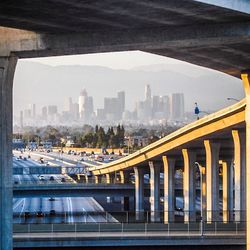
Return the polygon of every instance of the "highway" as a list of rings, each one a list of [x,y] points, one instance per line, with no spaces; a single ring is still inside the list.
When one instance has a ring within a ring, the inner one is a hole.
[[[42,198],[13,198],[13,204],[14,224],[21,223],[31,223],[29,224],[37,223],[74,223],[78,222],[91,223],[96,223],[111,222],[118,222],[111,215],[107,215],[102,207],[94,198],[90,197],[86,197],[82,198],[78,197],[64,197]],[[96,212],[94,214],[90,212]],[[97,214],[100,212],[100,215]]]
[[[62,223],[89,222],[93,223],[112,222],[117,222],[115,218],[105,212],[102,206],[92,197],[52,197],[48,198],[40,197],[33,197],[29,198],[13,198],[13,212],[14,224],[21,223]],[[13,175],[13,182],[15,185],[24,184],[53,184],[76,183],[71,177],[65,174],[46,174],[42,175],[36,174],[25,174],[21,175]],[[13,167],[37,167],[45,166],[48,164],[52,167],[56,165],[57,162],[52,160],[48,157],[43,157],[46,164],[42,164],[39,160],[42,156],[26,152],[22,153],[14,151],[13,160]],[[29,153],[32,158],[28,158]],[[23,158],[20,159],[20,154]],[[88,214],[92,212],[92,215]]]

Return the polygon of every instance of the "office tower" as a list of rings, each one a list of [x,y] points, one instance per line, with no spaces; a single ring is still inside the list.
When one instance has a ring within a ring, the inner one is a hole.
[[[72,106],[72,115],[74,120],[78,120],[79,118],[79,104],[77,103],[73,103]]]
[[[119,107],[118,103],[118,99],[116,98],[109,98],[105,97],[104,100],[104,112],[107,119],[119,120],[117,119],[119,119],[118,114]]]
[[[23,111],[20,111],[20,127],[22,131],[23,128]]]
[[[48,114],[49,116],[57,114],[57,106],[55,105],[49,105],[48,108]]]
[[[151,90],[150,85],[147,84],[145,87],[145,101],[150,101],[151,99]]]
[[[33,104],[32,107],[32,116],[34,120],[36,117],[36,104]]]
[[[184,94],[182,93],[173,93],[171,97],[171,120],[174,121],[183,121],[184,119]]]
[[[72,112],[72,104],[73,106],[72,102],[72,98],[70,97],[66,98],[65,97],[64,103],[64,107],[63,111],[68,112]]]
[[[79,116],[82,121],[86,123],[88,123],[93,115],[94,110],[93,103],[93,98],[92,96],[88,96],[87,92],[85,89],[81,91],[79,98]]]
[[[84,106],[85,100],[87,96],[87,92],[84,88],[80,93],[79,100],[79,112],[80,118],[82,118],[84,110]]]
[[[42,109],[42,118],[43,120],[47,120],[48,111],[46,106],[45,105]]]
[[[121,91],[117,93],[117,97],[118,101],[119,109],[120,116],[122,116],[122,114],[125,110],[125,92],[123,91]]]

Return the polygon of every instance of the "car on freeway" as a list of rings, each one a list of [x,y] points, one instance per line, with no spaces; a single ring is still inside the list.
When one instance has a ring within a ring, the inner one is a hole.
[[[26,211],[25,213],[24,211],[24,216],[25,218],[29,218],[30,216],[30,212]]]
[[[44,213],[41,211],[37,211],[36,216],[39,217],[44,217]]]
[[[49,213],[51,216],[55,216],[56,215],[56,211],[53,209],[49,211],[51,212]]]

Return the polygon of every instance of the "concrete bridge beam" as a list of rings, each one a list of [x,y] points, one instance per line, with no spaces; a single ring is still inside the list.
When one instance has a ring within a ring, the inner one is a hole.
[[[245,220],[246,201],[245,194],[244,190],[246,190],[246,136],[245,132],[237,130],[232,130],[232,134],[234,145],[234,157],[235,187],[235,198],[234,202],[235,214],[235,221],[238,221]]]
[[[142,215],[144,212],[144,169],[139,167],[134,167],[135,177],[135,205],[136,219],[141,220],[143,216]]]
[[[0,241],[0,250],[8,250],[12,249],[12,199],[13,195],[12,188],[12,94],[13,80],[17,57],[0,57]]]
[[[206,169],[207,197],[206,201],[207,205],[207,221],[209,222],[214,221],[218,221],[219,209],[219,157],[220,145],[219,143],[215,143],[209,140],[205,140],[204,143],[206,154]]]
[[[183,184],[183,188],[184,208],[185,213],[184,216],[184,220],[185,222],[194,221],[196,220],[195,201],[195,195],[196,197],[195,188],[195,171],[196,153],[193,151],[187,149],[183,149],[182,152],[184,163],[184,169]]]
[[[175,200],[175,177],[174,179],[175,173],[175,159],[171,158],[167,156],[163,156],[162,158],[164,167],[164,223],[167,223],[175,221],[174,220]]]
[[[154,164],[154,162],[153,161],[149,161],[150,175],[150,203],[151,217],[151,221],[153,222],[160,221],[160,167],[158,164]]]

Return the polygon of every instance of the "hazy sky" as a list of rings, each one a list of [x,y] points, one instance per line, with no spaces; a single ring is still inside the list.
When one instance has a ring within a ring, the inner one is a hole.
[[[244,96],[241,80],[219,72],[181,61],[157,55],[139,51],[131,51],[129,52],[119,52],[53,57],[42,58],[22,59],[18,62],[14,82],[14,109],[16,114],[19,114],[20,110],[27,108],[29,104],[36,103],[39,111],[44,105],[57,105],[61,111],[65,97],[72,97],[75,103],[82,88],[86,88],[89,94],[94,97],[94,102],[95,108],[99,108],[103,107],[103,97],[115,97],[117,92],[122,90],[126,91],[126,107],[131,111],[135,106],[135,102],[144,98],[144,85],[150,83],[153,95],[166,95],[177,92],[185,94],[185,108],[189,111],[193,109],[194,102],[198,102],[201,108],[208,110],[216,110],[229,105],[233,103],[227,101],[227,97],[232,97],[240,99]],[[95,67],[100,66],[105,68]]]
[[[148,65],[159,64],[170,64],[183,65],[188,63],[174,59],[166,57],[144,52],[138,51],[129,51],[125,52],[117,52],[105,53],[89,54],[81,55],[65,56],[40,58],[26,59],[24,60],[38,62],[49,65],[53,66],[64,65],[96,65],[108,67],[114,69],[130,69],[136,67]],[[193,65],[194,68],[201,67]],[[203,68],[205,70],[211,70]]]

